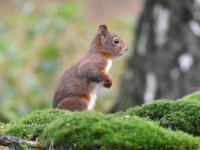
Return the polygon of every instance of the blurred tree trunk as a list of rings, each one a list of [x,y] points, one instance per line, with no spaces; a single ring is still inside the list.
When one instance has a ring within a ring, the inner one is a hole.
[[[135,44],[134,52],[128,61],[117,103],[114,106],[110,111],[113,112],[126,109],[126,108],[156,99],[165,98],[173,99],[178,98],[186,94],[194,91],[200,89],[200,0],[146,0],[145,6],[140,18],[136,34],[137,38]]]

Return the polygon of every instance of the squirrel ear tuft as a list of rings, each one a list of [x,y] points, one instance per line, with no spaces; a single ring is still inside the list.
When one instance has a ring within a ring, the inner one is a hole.
[[[105,24],[104,25],[100,25],[99,28],[100,33],[104,36],[106,36],[107,32],[108,32],[107,27]]]

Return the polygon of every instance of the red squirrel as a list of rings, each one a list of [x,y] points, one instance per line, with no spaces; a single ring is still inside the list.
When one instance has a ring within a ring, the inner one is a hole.
[[[77,62],[73,64],[62,74],[56,90],[54,95],[53,104],[53,108],[68,109],[66,110],[75,111],[92,110],[95,105],[96,93],[98,89],[102,85],[106,88],[110,88],[112,85],[112,80],[110,75],[108,72],[112,64],[111,59],[119,57],[123,55],[128,51],[128,47],[124,41],[115,33],[109,31],[106,25],[100,25],[99,30],[92,41],[89,48],[88,52]]]

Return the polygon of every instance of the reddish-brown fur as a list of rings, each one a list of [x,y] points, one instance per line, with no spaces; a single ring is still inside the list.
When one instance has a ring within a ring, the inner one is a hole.
[[[112,86],[112,81],[111,77],[105,70],[109,59],[121,56],[127,52],[128,48],[124,41],[114,33],[109,32],[106,25],[100,25],[98,32],[92,41],[89,49],[87,53],[76,63],[70,66],[62,75],[60,79],[59,83],[55,92],[53,103],[53,108],[57,108],[66,109],[73,111],[81,111],[87,109],[90,97],[91,92],[95,89],[95,83],[99,83],[102,82],[104,87],[109,88]],[[118,44],[114,43],[116,39],[120,40]]]

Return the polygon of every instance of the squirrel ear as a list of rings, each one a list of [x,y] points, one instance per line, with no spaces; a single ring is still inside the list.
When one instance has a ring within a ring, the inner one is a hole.
[[[104,36],[106,36],[107,32],[108,32],[107,27],[106,25],[100,25],[99,28],[100,33]]]

